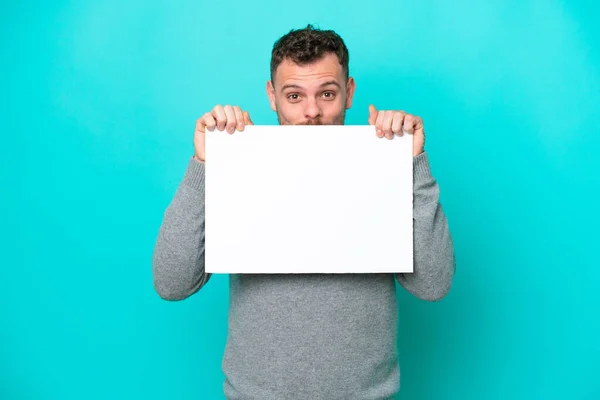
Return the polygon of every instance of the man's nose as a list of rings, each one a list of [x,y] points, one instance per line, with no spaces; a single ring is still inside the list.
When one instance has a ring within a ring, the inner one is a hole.
[[[312,99],[309,99],[306,106],[305,111],[305,117],[311,119],[315,119],[321,116],[321,112],[316,100]]]

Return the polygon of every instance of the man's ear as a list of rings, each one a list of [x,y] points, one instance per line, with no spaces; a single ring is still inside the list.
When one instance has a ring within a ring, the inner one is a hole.
[[[266,85],[266,89],[271,108],[274,111],[276,111],[275,94],[275,90],[271,81],[269,80]]]
[[[349,77],[346,87],[346,109],[350,109],[351,108],[354,94],[356,85],[355,86],[355,81],[353,77]]]

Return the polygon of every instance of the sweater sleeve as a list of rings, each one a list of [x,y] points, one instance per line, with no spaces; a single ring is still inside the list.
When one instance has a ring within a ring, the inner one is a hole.
[[[436,181],[432,176],[427,153],[424,152],[413,158],[413,231],[414,261],[412,273],[395,273],[397,280],[405,289],[420,299],[431,301],[437,301],[446,296],[450,290],[456,267],[456,263],[453,243],[446,216],[443,211],[439,198],[439,187]]]
[[[164,299],[173,301],[185,299],[200,290],[210,280],[211,274],[205,272],[205,209],[204,205],[205,197],[205,164],[191,158],[189,162],[185,174],[164,214],[155,245],[152,262],[152,270],[154,287],[159,296]]]

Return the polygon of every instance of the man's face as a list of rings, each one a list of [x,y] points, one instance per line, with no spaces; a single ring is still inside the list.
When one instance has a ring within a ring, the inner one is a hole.
[[[275,88],[271,81],[267,81],[267,92],[272,110],[277,112],[278,120],[280,125],[344,125],[345,111],[351,107],[355,86],[354,80],[350,77],[346,83],[345,75],[336,55],[332,53],[328,53],[321,59],[311,64],[300,66],[285,58],[278,67],[274,75]]]

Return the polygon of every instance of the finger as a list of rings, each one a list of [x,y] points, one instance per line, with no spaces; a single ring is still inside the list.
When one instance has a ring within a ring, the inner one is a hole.
[[[420,130],[423,130],[424,128],[423,122],[422,118],[418,116],[414,116],[415,121],[413,125],[415,133],[416,133]]]
[[[392,132],[393,134],[397,134],[402,137],[403,114],[404,113],[397,111],[399,112],[395,112],[392,124]]]
[[[382,125],[385,113],[385,111],[381,110],[378,113],[378,115],[375,124],[376,129],[376,133],[379,138],[382,138],[383,136]]]
[[[245,126],[246,125],[254,125],[254,124],[250,118],[248,111],[244,111],[243,113]]]
[[[369,111],[368,124],[370,125],[374,125],[377,118],[378,113],[375,106],[371,104],[370,106],[369,104]]]
[[[224,109],[226,116],[227,121],[226,122],[226,128],[227,132],[231,134],[235,132],[236,122],[235,113],[232,106],[227,104],[224,108]]]
[[[216,126],[216,122],[214,118],[210,112],[206,113],[205,113],[201,119],[201,123],[211,132],[214,131],[214,130]]]
[[[241,108],[238,106],[234,106],[233,108],[236,120],[236,126],[237,130],[242,131],[244,130],[244,120]]]
[[[195,155],[199,160],[204,161],[205,156],[204,152],[205,144],[205,136],[206,120],[207,114],[212,121],[212,116],[210,116],[210,113],[206,113],[203,117],[196,119],[196,128],[194,133],[193,142],[195,151]]]
[[[195,127],[196,132],[205,133],[206,124],[205,123],[203,120],[204,116],[199,118],[196,121],[196,129]]]
[[[407,114],[404,118],[403,130],[409,134],[413,134],[414,132],[415,117],[413,115]]]
[[[213,108],[212,113],[211,113],[216,122],[216,127],[219,131],[223,131],[225,129],[225,125],[227,120],[225,112],[223,106],[219,105],[218,105]]]
[[[391,139],[393,134],[392,133],[392,127],[391,127],[393,120],[395,112],[391,110],[390,110],[385,111],[385,112],[382,124],[382,130],[386,137],[386,138]]]

